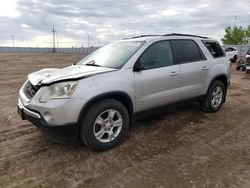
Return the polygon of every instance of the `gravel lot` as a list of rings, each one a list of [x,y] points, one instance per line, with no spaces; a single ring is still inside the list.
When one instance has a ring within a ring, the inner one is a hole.
[[[43,135],[37,128],[26,121],[21,121],[16,112],[16,105],[19,88],[26,79],[28,73],[47,67],[63,67],[71,64],[80,59],[82,55],[70,54],[0,54],[0,165],[0,187],[123,187],[179,187],[184,188],[221,187],[250,188],[250,76],[242,72],[233,71],[232,78],[227,100],[222,109],[217,113],[210,114],[200,111],[196,104],[175,113],[167,114],[138,121],[132,126],[124,143],[118,147],[106,152],[96,153],[86,148],[55,143]]]

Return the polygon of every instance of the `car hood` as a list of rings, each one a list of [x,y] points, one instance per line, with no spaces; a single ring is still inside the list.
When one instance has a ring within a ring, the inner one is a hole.
[[[98,74],[113,71],[117,69],[109,68],[92,66],[88,66],[82,65],[81,66],[77,65],[73,65],[62,69],[54,68],[43,69],[39,71],[29,74],[28,77],[29,81],[34,85],[37,85],[50,84],[54,82],[71,79],[74,79],[87,77]]]

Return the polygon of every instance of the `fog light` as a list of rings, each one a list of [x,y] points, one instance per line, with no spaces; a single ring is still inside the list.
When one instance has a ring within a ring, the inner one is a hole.
[[[53,118],[51,113],[47,111],[46,110],[43,114],[43,116],[46,122],[48,123],[53,121]]]

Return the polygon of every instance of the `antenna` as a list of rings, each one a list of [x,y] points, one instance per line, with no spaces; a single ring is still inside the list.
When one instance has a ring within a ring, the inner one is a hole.
[[[56,32],[53,25],[53,28],[51,32],[52,32],[53,42],[53,53],[57,52],[56,51],[56,50],[55,47],[56,49],[55,42],[55,34]]]

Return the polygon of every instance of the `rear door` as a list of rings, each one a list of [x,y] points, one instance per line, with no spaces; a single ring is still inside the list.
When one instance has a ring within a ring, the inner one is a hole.
[[[135,85],[136,97],[136,110],[140,111],[171,103],[177,102],[179,99],[180,74],[179,65],[174,64],[174,60],[170,41],[162,41],[155,43],[148,47],[138,60],[139,64],[145,69],[138,72],[134,72]]]
[[[182,100],[192,98],[204,94],[205,88],[206,79],[208,75],[208,71],[210,68],[210,64],[209,64],[201,50],[195,41],[190,39],[177,39],[171,41],[173,48],[176,63],[180,65],[180,97]]]

